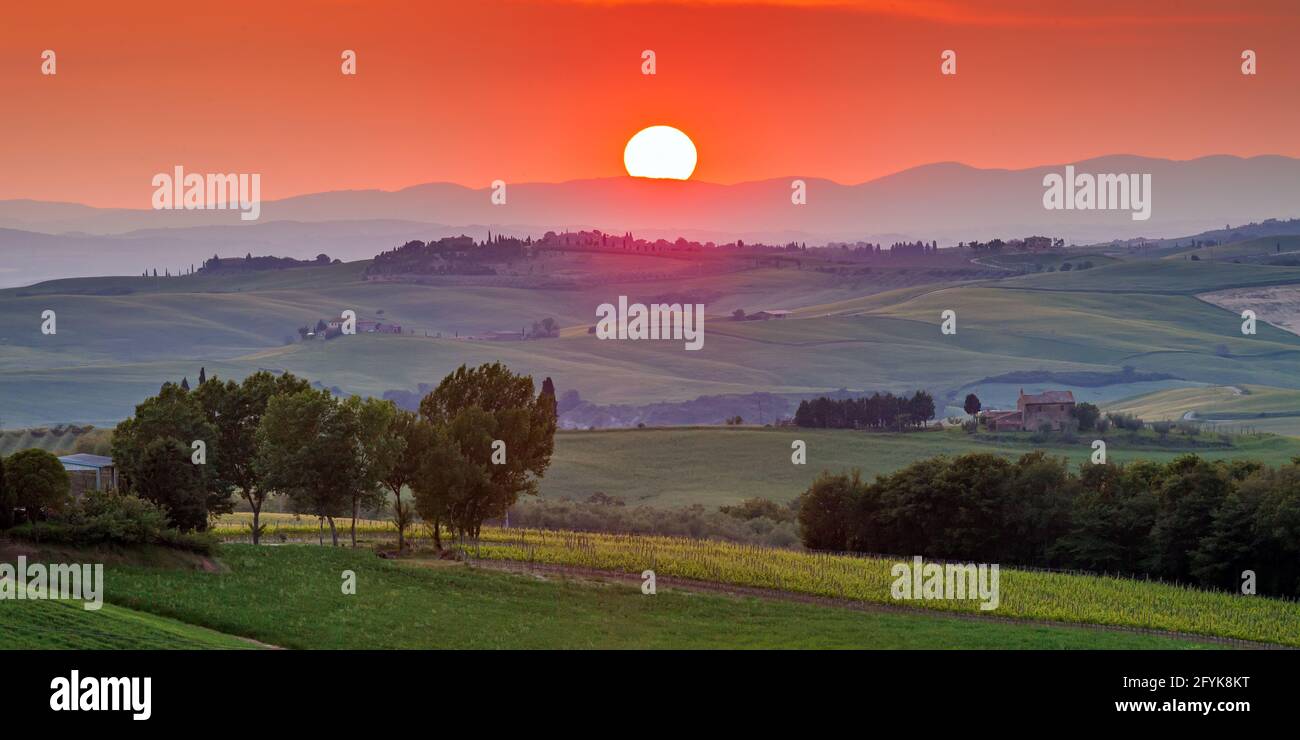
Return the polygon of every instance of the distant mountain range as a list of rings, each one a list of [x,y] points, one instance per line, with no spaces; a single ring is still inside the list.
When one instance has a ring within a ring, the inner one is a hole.
[[[928,164],[854,186],[796,176],[727,185],[621,177],[552,183],[508,183],[506,205],[492,205],[489,188],[475,189],[447,183],[422,184],[396,191],[358,190],[325,192],[263,202],[258,222],[241,222],[237,211],[156,211],[149,209],[101,209],[78,204],[20,200],[0,201],[0,285],[14,285],[57,276],[137,273],[153,267],[179,269],[217,253],[226,256],[249,252],[304,258],[323,252],[347,260],[365,258],[406,241],[464,233],[480,237],[488,231],[539,235],[547,230],[593,228],[654,238],[683,236],[698,240],[787,242],[937,240],[942,244],[1039,234],[1085,243],[1140,237],[1176,237],[1251,221],[1300,216],[1300,158],[1212,156],[1184,162],[1117,154],[1070,164],[1081,174],[1139,173],[1152,175],[1151,219],[1135,222],[1128,211],[1047,210],[1043,207],[1044,175],[1064,172],[1065,164],[1017,170],[981,169],[955,163]],[[807,184],[807,205],[791,204],[791,183],[799,178]],[[147,203],[153,190],[142,184],[141,203]]]

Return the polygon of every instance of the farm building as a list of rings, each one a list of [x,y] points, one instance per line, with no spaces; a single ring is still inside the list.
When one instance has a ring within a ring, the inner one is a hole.
[[[793,312],[783,309],[766,309],[748,315],[748,319],[756,320],[785,319]]]
[[[991,431],[1037,431],[1045,426],[1054,431],[1059,431],[1072,419],[1075,406],[1075,401],[1071,391],[1046,391],[1040,394],[1027,394],[1021,389],[1017,398],[1017,410],[986,410],[979,417]]]
[[[1000,411],[990,410],[981,414],[981,418],[990,431],[1018,431],[1022,429],[1022,415],[1020,411]]]
[[[112,458],[97,455],[78,453],[57,458],[68,472],[71,484],[71,493],[78,498],[87,490],[101,490],[118,487],[116,469]]]

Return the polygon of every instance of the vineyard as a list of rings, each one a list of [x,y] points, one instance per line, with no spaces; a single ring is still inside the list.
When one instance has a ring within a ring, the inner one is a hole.
[[[624,535],[485,527],[479,541],[461,546],[469,558],[533,563],[639,574],[648,569],[663,576],[879,604],[981,614],[976,600],[933,600],[897,601],[890,596],[891,568],[897,560],[767,548],[696,539],[640,535]],[[993,616],[1171,631],[1300,647],[1300,603],[1252,596],[1243,596],[1125,578],[1004,569],[1000,573],[1000,605]],[[263,514],[268,540],[299,541],[319,537],[319,525],[314,518],[283,514]],[[250,518],[246,513],[223,516],[214,531],[226,539],[247,537]],[[358,520],[358,534],[395,537],[395,529],[389,521]],[[411,533],[420,539],[428,535],[421,526]],[[345,529],[351,520],[339,520],[339,526]]]
[[[634,573],[652,570],[658,575],[889,605],[904,605],[947,611],[979,613],[977,600],[945,600],[897,601],[891,597],[891,568],[897,560],[802,552],[681,538],[526,530],[485,529],[481,541],[466,548],[471,556],[483,559],[520,561]],[[1162,630],[1300,646],[1300,603],[1206,591],[1167,584],[1109,577],[1001,569],[1001,603],[995,616]]]
[[[258,521],[264,528],[265,541],[271,543],[280,542],[313,540],[320,536],[329,537],[328,525],[323,525],[313,516],[279,513],[262,513]],[[220,516],[211,531],[217,536],[228,541],[251,540],[251,514],[238,512]],[[373,536],[378,535],[396,537],[396,529],[391,522],[385,520],[357,519],[357,535]],[[335,525],[350,531],[351,519],[337,519]],[[409,534],[417,536],[425,533],[423,527],[418,527]]]

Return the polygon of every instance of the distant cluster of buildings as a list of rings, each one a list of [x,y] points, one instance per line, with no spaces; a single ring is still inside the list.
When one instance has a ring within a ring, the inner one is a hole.
[[[315,339],[328,340],[343,334],[347,319],[338,316],[327,321],[319,321],[314,329],[307,327],[300,328],[299,333],[304,340]],[[373,333],[402,334],[402,329],[401,325],[373,320],[356,320],[355,325],[356,334]]]

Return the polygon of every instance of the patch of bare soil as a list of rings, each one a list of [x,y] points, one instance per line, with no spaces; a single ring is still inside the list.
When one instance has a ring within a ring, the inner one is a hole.
[[[1300,285],[1281,285],[1227,290],[1201,294],[1196,297],[1206,302],[1238,314],[1247,309],[1254,311],[1258,319],[1289,332],[1300,334]]]

